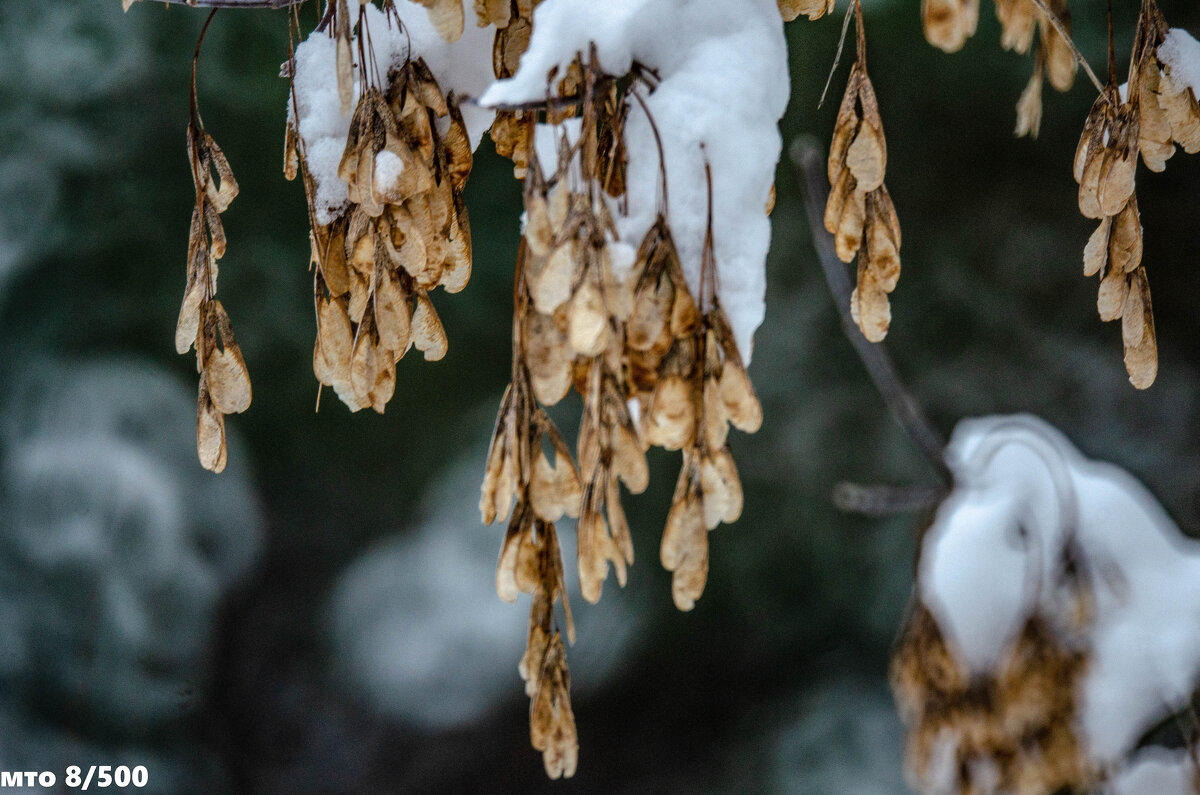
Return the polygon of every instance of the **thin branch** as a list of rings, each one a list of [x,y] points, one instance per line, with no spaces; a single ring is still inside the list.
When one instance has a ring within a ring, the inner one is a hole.
[[[834,60],[828,75],[826,83],[817,106],[818,110],[822,107],[834,75],[839,64],[843,49],[849,25],[855,7],[852,3],[847,9],[844,19]]]
[[[852,288],[845,267],[836,257],[832,237],[822,225],[827,189],[823,159],[815,146],[798,139],[792,146],[791,155],[804,198],[813,241],[829,288],[841,318],[844,334],[854,347],[870,377],[893,416],[921,451],[928,462],[946,486],[952,485],[953,477],[944,460],[944,442],[902,383],[894,363],[882,344],[868,342],[850,314]]]
[[[835,486],[832,496],[835,506],[843,512],[874,516],[885,516],[901,513],[914,513],[934,508],[946,495],[946,489],[940,485],[912,485],[908,486],[868,485],[842,481]]]
[[[153,0],[169,4],[187,5],[192,7],[241,9],[262,8],[276,10],[300,5],[307,0]],[[131,0],[132,3],[140,0]],[[148,2],[151,0],[142,0]]]
[[[1104,96],[1104,87],[1076,45],[1059,17],[1049,9],[1044,0],[1031,0],[1045,16],[1055,30],[1064,40],[1070,48],[1077,62],[1088,76],[1099,93]]]

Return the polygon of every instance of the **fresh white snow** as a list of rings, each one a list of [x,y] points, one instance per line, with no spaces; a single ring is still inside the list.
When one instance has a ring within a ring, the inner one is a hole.
[[[1031,415],[963,420],[956,429],[946,454],[957,483],[951,496],[941,506],[923,544],[918,590],[952,645],[974,671],[987,671],[1019,630],[1024,618],[1038,608],[1052,612],[1061,547],[1069,532],[1075,535],[1094,593],[1097,615],[1086,632],[1091,658],[1083,685],[1080,723],[1092,757],[1101,764],[1116,763],[1151,724],[1186,701],[1200,675],[1200,544],[1185,537],[1142,484],[1117,466],[1087,459],[1057,430]]]
[[[753,331],[761,324],[765,309],[765,259],[770,240],[770,223],[765,209],[781,149],[778,125],[790,92],[782,21],[774,0],[729,3],[722,0],[624,0],[600,4],[565,0],[545,0],[535,11],[532,41],[515,75],[488,88],[478,102],[487,108],[539,100],[547,95],[547,73],[556,66],[562,75],[571,60],[594,44],[601,69],[610,74],[626,74],[635,62],[657,72],[654,91],[640,84],[635,88],[649,111],[661,141],[667,176],[667,215],[691,291],[698,296],[709,192],[705,163],[710,164],[712,174],[714,249],[718,266],[718,298],[728,314],[741,354],[749,361]],[[652,125],[638,100],[631,99],[625,134],[629,157],[627,175],[628,201],[623,213],[615,202],[613,212],[622,241],[635,247],[655,220],[660,202],[660,156]]]
[[[295,109],[289,100],[289,120],[299,119],[298,129],[303,143],[309,171],[316,184],[315,209],[318,223],[327,224],[345,208],[348,200],[346,184],[338,177],[337,171],[346,143],[351,117],[341,113],[336,74],[336,43],[326,32],[314,32],[296,48],[295,89]],[[385,76],[391,65],[404,63],[410,54],[424,59],[444,93],[454,92],[459,96],[478,96],[493,80],[491,55],[494,30],[467,24],[462,38],[452,43],[445,42],[429,22],[425,9],[408,0],[396,0],[395,6],[404,24],[403,29],[391,22],[373,3],[365,6],[373,59],[379,75]],[[465,102],[461,108],[472,146],[476,147],[493,120],[493,112]],[[359,92],[359,84],[355,80],[355,98]]]
[[[1169,69],[1172,80],[1178,85],[1190,87],[1195,95],[1200,97],[1200,43],[1185,30],[1180,28],[1171,28],[1158,49],[1158,58]]]

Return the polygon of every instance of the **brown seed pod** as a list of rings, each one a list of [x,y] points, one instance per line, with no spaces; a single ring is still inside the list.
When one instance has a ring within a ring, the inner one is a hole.
[[[968,38],[976,32],[979,16],[979,0],[922,0],[921,13],[924,34],[930,44],[948,53],[956,52],[962,48]]]
[[[784,21],[791,22],[803,14],[811,21],[818,19],[833,10],[836,0],[778,0],[778,6]]]
[[[1039,13],[1032,0],[995,0],[995,12],[1001,27],[1001,47],[1024,55],[1030,50]]]

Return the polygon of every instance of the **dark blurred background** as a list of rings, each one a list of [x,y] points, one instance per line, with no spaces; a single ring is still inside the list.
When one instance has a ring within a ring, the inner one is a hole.
[[[230,419],[230,468],[220,476],[201,470],[194,453],[194,358],[173,353],[192,197],[184,140],[190,55],[205,12],[145,3],[4,0],[0,29],[0,770],[60,770],[70,764],[147,764],[152,792],[631,791],[886,793],[902,791],[900,731],[885,682],[889,650],[909,597],[918,517],[863,518],[838,512],[829,496],[836,482],[932,484],[935,476],[886,411],[844,336],[818,267],[794,174],[785,163],[778,176],[766,322],[757,334],[751,373],[765,407],[761,432],[732,439],[747,498],[742,520],[714,532],[708,589],[691,614],[676,612],[656,552],[679,456],[655,451],[649,492],[626,500],[639,558],[623,591],[610,580],[597,607],[573,597],[581,641],[568,651],[582,755],[575,779],[549,784],[528,741],[527,703],[517,671],[528,610],[496,599],[492,572],[503,529],[480,526],[476,507],[485,446],[508,374],[511,270],[518,237],[519,187],[485,140],[467,191],[475,246],[474,278],[464,294],[435,296],[451,341],[443,362],[404,358],[387,415],[351,414],[327,391],[318,414],[311,362],[314,331],[303,189],[281,177],[287,41],[285,14],[256,11],[218,14],[202,55],[198,95],[206,126],[226,151],[243,190],[224,217],[230,242],[219,282],[255,384],[252,409]],[[1047,90],[1041,140],[1014,139],[1015,105],[1033,62],[1002,50],[989,2],[977,35],[952,57],[924,43],[914,0],[866,3],[870,65],[889,142],[888,182],[904,231],[903,264],[887,345],[912,391],[944,434],[962,417],[1029,410],[1058,425],[1087,452],[1138,474],[1188,533],[1200,532],[1199,347],[1200,159],[1178,154],[1159,176],[1140,169],[1138,185],[1161,356],[1158,383],[1139,393],[1126,382],[1118,326],[1096,318],[1096,280],[1081,277],[1082,249],[1094,225],[1077,213],[1071,156],[1095,91],[1081,75],[1066,96]],[[841,27],[839,18],[789,24],[793,98],[782,124],[785,145],[801,134],[828,141],[847,65],[835,76],[830,101],[816,109]],[[1078,43],[1099,72],[1105,50],[1103,2],[1073,2]],[[1161,0],[1168,21],[1200,33],[1200,9],[1185,0]],[[1129,53],[1137,3],[1118,0],[1118,53]],[[569,438],[575,403],[560,412]]]

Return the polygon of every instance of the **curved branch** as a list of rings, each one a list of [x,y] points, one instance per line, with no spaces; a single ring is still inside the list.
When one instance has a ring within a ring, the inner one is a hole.
[[[185,5],[193,7],[242,9],[261,8],[276,10],[300,5],[307,0],[154,0],[162,3]],[[135,2],[140,0],[125,0],[125,10]]]
[[[855,349],[873,382],[893,416],[921,451],[929,464],[946,486],[953,485],[953,477],[944,460],[944,442],[914,399],[905,389],[894,363],[882,345],[868,342],[850,315],[851,284],[845,268],[835,255],[832,237],[821,223],[827,191],[823,159],[816,147],[798,139],[792,146],[791,155],[805,201],[813,242],[829,288],[839,312],[845,335]]]

